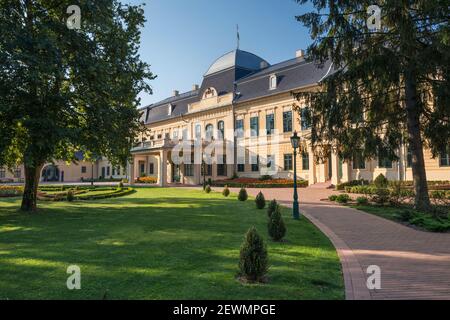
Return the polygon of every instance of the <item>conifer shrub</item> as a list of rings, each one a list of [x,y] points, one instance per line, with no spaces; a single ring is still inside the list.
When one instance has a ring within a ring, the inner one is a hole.
[[[356,200],[357,204],[360,205],[367,205],[368,203],[369,202],[367,197],[361,196],[359,197],[357,197]]]
[[[239,270],[239,274],[242,279],[253,282],[263,282],[268,271],[268,256],[267,249],[262,238],[258,233],[255,227],[251,227],[246,233],[244,241],[241,246],[240,251]]]
[[[241,201],[246,201],[248,199],[248,195],[246,190],[245,188],[241,188],[238,195],[238,200]]]
[[[377,188],[387,188],[389,183],[388,179],[382,174],[381,173],[375,178],[374,183]]]
[[[228,197],[230,193],[228,186],[225,186],[222,192],[223,196]]]
[[[211,189],[210,185],[207,185],[205,188],[205,192],[208,193],[212,192],[211,191]]]
[[[266,202],[264,196],[261,191],[256,195],[255,202],[257,209],[264,209],[266,204]]]
[[[282,218],[281,211],[279,206],[277,206],[275,210],[271,215],[269,219],[268,226],[268,232],[270,237],[275,241],[281,241],[285,235],[286,233],[286,227]]]
[[[124,185],[122,181],[120,181],[118,185],[119,190],[120,189],[123,189]]]
[[[272,214],[276,209],[278,205],[277,201],[274,199],[270,201],[268,205],[267,212],[268,217],[270,218]]]
[[[67,193],[67,201],[71,202],[74,201],[74,194],[72,190],[69,190]]]

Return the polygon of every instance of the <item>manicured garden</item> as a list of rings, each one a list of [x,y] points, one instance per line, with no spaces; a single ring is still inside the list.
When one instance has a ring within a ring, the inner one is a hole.
[[[234,187],[262,188],[292,188],[295,182],[291,179],[272,178],[271,176],[262,176],[259,178],[248,178],[240,177],[228,179],[212,181],[210,180],[206,183],[212,186],[223,187],[223,186]],[[306,180],[297,180],[297,187],[308,187],[308,181]]]
[[[410,226],[424,230],[436,232],[446,232],[450,231],[450,185],[448,181],[443,181],[429,182],[429,194],[432,204],[432,212],[422,212],[413,208],[413,202],[414,193],[410,182],[389,181],[381,174],[371,183],[361,180],[357,180],[345,183],[337,186],[337,190],[345,191],[345,193],[330,196],[328,200],[349,205],[360,210]],[[355,194],[352,198],[349,194]]]
[[[273,241],[279,232],[272,226],[268,229],[268,215],[266,210],[258,210],[253,199],[238,202],[237,195],[231,194],[226,197],[220,193],[183,189],[138,188],[134,193],[117,198],[80,201],[38,201],[38,214],[27,214],[19,212],[20,198],[0,198],[0,299],[188,299],[344,299],[344,293],[341,267],[335,249],[327,238],[304,218],[298,221],[292,220],[289,209],[281,208],[280,212],[286,228],[283,241]],[[265,283],[244,283],[238,280],[240,250],[246,233],[253,225],[266,245],[269,269]],[[81,269],[81,290],[68,290],[66,286],[67,275],[66,270],[69,265],[78,265]],[[281,220],[277,212],[272,219]]]

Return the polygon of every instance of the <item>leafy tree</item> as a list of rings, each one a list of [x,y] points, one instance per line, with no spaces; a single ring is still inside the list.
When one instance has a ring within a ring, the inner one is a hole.
[[[321,92],[304,92],[296,95],[299,100],[303,100],[310,108],[309,119],[312,123],[312,142],[314,146],[321,146],[325,156],[330,152],[329,143],[347,161],[357,155],[370,160],[381,154],[392,160],[399,158],[396,152],[406,142],[412,154],[412,166],[415,194],[415,206],[420,209],[429,210],[430,205],[424,161],[423,147],[429,147],[434,157],[450,145],[450,87],[449,83],[450,57],[449,43],[450,37],[448,0],[424,1],[378,1],[381,12],[381,29],[370,30],[367,21],[371,14],[366,11],[373,1],[329,1],[312,1],[315,10],[297,17],[310,31],[313,42],[308,49],[308,57],[323,65],[329,59],[333,64],[330,74],[323,79]],[[302,5],[308,0],[296,0]]]
[[[0,164],[11,168],[23,162],[25,169],[25,185],[21,209],[33,212],[36,208],[36,196],[40,172],[44,164],[55,159],[75,161],[75,151],[83,151],[87,161],[92,154],[106,156],[115,165],[125,166],[136,135],[144,130],[140,118],[138,93],[142,91],[152,92],[145,80],[154,78],[147,63],[141,61],[138,53],[140,38],[140,29],[145,21],[142,6],[122,5],[117,0],[76,1],[81,10],[81,29],[69,29],[66,22],[70,14],[65,13],[73,1],[27,0],[0,0],[0,100]]]

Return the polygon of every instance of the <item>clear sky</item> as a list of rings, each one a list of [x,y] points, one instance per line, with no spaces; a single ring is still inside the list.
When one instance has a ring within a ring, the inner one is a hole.
[[[295,16],[311,10],[311,7],[300,6],[293,0],[130,0],[122,2],[134,3],[145,3],[145,14],[147,21],[142,33],[141,58],[151,65],[151,71],[157,75],[157,79],[150,81],[153,91],[153,95],[141,94],[141,105],[144,106],[158,101],[170,96],[175,89],[184,92],[191,90],[193,84],[201,84],[203,74],[218,57],[236,48],[236,24],[239,24],[240,38],[240,49],[248,51],[260,56],[272,64],[285,60],[293,58],[297,49],[306,49],[311,41],[307,29],[295,20]]]

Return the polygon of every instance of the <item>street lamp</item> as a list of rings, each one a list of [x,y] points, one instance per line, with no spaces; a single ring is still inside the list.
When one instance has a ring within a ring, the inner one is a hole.
[[[299,210],[298,198],[297,189],[297,179],[296,164],[297,148],[299,148],[300,144],[300,137],[298,136],[296,131],[294,131],[294,133],[292,137],[290,137],[291,144],[294,150],[293,156],[294,158],[294,185],[293,206],[293,218],[295,219],[299,219],[300,215]]]

